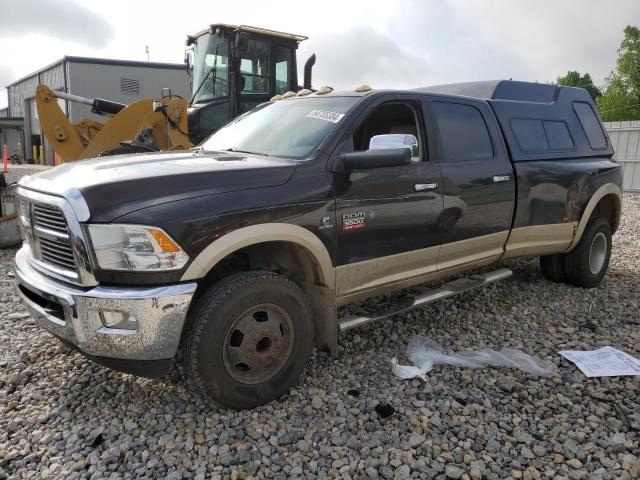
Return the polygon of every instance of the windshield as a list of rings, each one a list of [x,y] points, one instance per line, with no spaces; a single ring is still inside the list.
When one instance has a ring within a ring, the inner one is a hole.
[[[221,151],[227,150],[298,159],[306,158],[313,152],[342,119],[344,115],[357,101],[359,97],[344,97],[322,98],[312,97],[278,101],[260,106],[236,119],[212,135],[203,144],[204,150]]]
[[[228,56],[228,43],[226,39],[218,35],[206,34],[197,39],[194,49],[193,86],[195,95],[192,103],[202,103],[211,101],[215,99],[228,96],[228,69],[229,65]]]

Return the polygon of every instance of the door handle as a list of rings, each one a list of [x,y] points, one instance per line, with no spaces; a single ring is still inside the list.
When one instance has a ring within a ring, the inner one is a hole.
[[[509,175],[496,175],[494,176],[493,177],[493,182],[496,183],[501,182],[505,182],[511,180],[511,176]]]
[[[432,190],[436,190],[439,187],[438,183],[429,183],[425,184],[414,184],[414,189],[416,192]]]

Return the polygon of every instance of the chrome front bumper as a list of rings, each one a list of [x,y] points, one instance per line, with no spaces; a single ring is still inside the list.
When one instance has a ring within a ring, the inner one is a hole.
[[[18,292],[35,320],[47,330],[74,345],[82,352],[93,357],[105,357],[113,359],[150,361],[172,359],[176,354],[185,319],[196,288],[196,283],[187,283],[156,287],[115,287],[97,286],[86,290],[56,281],[44,275],[30,265],[24,249],[20,249],[16,255],[15,272]],[[137,323],[137,331],[107,327],[103,322],[104,312],[116,312],[133,318]]]

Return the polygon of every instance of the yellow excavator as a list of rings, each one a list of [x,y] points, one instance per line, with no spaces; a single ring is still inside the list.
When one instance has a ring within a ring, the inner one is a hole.
[[[36,105],[42,131],[63,163],[104,155],[140,152],[187,149],[197,144],[235,117],[278,95],[291,95],[302,88],[311,89],[311,71],[316,58],[314,54],[305,63],[303,87],[298,85],[296,54],[299,43],[308,37],[244,25],[214,24],[208,28],[186,38],[185,65],[191,76],[192,96],[189,101],[171,94],[168,89],[163,89],[160,98],[139,100],[128,105],[98,98],[91,99],[53,90],[45,85],[37,86]],[[107,118],[103,123],[85,119],[73,125],[61,109],[57,99],[91,105],[91,111]]]

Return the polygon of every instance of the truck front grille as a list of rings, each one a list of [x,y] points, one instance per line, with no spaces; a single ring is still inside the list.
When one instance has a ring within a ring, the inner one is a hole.
[[[29,246],[32,257],[37,263],[41,267],[63,275],[73,281],[78,278],[77,269],[68,226],[63,212],[56,206],[33,201],[21,197],[18,204],[22,230],[25,241]]]
[[[71,246],[68,242],[58,241],[40,237],[39,240],[41,257],[42,261],[50,263],[62,268],[70,270],[75,270],[75,262]]]
[[[63,214],[60,210],[55,207],[44,205],[45,204],[33,203],[33,220],[35,225],[60,233],[68,234],[67,224]]]

